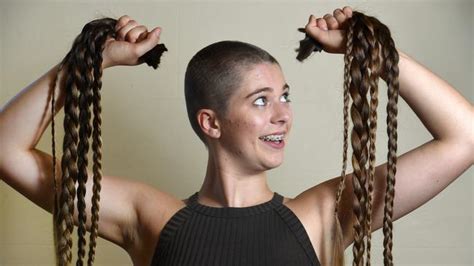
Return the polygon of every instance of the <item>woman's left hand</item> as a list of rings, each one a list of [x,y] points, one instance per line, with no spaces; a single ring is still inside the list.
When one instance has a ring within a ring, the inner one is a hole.
[[[329,53],[345,53],[345,31],[347,28],[347,24],[348,18],[352,17],[352,8],[347,6],[342,9],[339,8],[334,10],[332,15],[328,13],[321,18],[317,18],[313,15],[311,15],[307,24],[305,28],[306,33],[319,42],[323,46],[323,50]]]

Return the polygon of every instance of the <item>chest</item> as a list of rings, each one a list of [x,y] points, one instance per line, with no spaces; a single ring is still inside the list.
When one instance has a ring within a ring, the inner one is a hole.
[[[172,223],[177,230],[167,226],[164,230],[164,237],[159,241],[152,265],[217,265],[221,266],[228,265],[268,265],[276,266],[299,265],[320,265],[306,233],[292,212],[283,207],[276,210],[249,217],[235,219],[219,218],[189,213],[182,223]]]

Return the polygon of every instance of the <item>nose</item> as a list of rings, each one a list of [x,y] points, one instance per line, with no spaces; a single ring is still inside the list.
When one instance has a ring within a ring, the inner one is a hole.
[[[273,105],[272,116],[272,122],[275,123],[285,124],[290,122],[292,118],[292,111],[290,106],[289,104],[280,102]]]

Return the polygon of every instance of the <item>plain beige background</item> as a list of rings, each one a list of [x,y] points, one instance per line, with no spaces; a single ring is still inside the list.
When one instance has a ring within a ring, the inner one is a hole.
[[[125,13],[151,28],[158,25],[163,28],[162,41],[169,48],[158,71],[146,66],[113,68],[105,70],[103,80],[103,174],[121,176],[151,184],[182,199],[199,190],[205,173],[207,155],[203,146],[193,132],[187,119],[183,89],[184,71],[191,56],[205,46],[216,41],[227,39],[246,41],[264,48],[279,60],[292,91],[294,122],[283,165],[269,172],[269,182],[272,189],[288,197],[293,197],[310,187],[340,174],[342,155],[342,85],[343,59],[341,55],[316,54],[303,64],[296,61],[294,49],[302,35],[295,30],[305,25],[308,17],[312,13],[319,17],[345,4],[377,17],[389,27],[398,47],[441,76],[473,103],[473,21],[474,5],[472,1],[217,1],[208,2],[187,1],[0,1],[0,105],[4,103],[62,59],[85,23],[101,16],[119,17]],[[472,167],[440,194],[425,205],[394,223],[394,258],[397,265],[473,265],[473,174]],[[0,265],[53,265],[51,216],[0,182]],[[404,101],[400,99],[398,153],[403,153],[430,140],[431,136]],[[105,241],[98,241],[97,265],[130,265],[131,261],[123,250]],[[387,137],[385,124],[386,88],[382,86],[380,94],[377,146],[377,164],[385,162]],[[373,265],[382,265],[382,235],[380,230],[374,234],[372,244]],[[51,133],[48,127],[38,147],[51,153]],[[55,117],[58,124],[57,150],[62,144],[62,112]],[[352,247],[346,250],[348,263],[351,259]]]

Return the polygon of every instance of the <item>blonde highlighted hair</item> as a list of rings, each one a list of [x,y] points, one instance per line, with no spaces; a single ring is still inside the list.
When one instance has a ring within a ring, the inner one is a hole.
[[[343,163],[341,177],[337,192],[334,214],[335,222],[333,236],[333,252],[332,265],[344,265],[344,247],[342,230],[338,215],[339,207],[345,183],[348,142],[349,114],[349,103],[352,98],[350,113],[353,126],[351,132],[352,158],[353,173],[352,178],[355,200],[353,205],[354,225],[353,265],[365,265],[370,265],[372,206],[374,187],[375,149],[377,121],[378,91],[378,81],[380,77],[384,77],[388,88],[387,121],[388,144],[386,185],[383,226],[384,242],[384,265],[393,265],[392,247],[393,243],[392,224],[396,167],[397,135],[397,105],[399,93],[399,86],[398,79],[399,71],[398,66],[399,56],[389,29],[376,18],[354,11],[352,17],[348,19],[345,39],[344,72],[344,105],[343,110],[344,122]],[[301,61],[308,57],[318,44],[313,40],[307,39],[301,41],[297,59]],[[370,91],[370,105],[367,98]]]
[[[76,265],[84,265],[86,249],[86,205],[85,201],[88,159],[89,139],[92,134],[93,166],[93,178],[90,237],[87,264],[92,265],[95,258],[96,239],[98,234],[99,206],[102,174],[102,170],[101,105],[102,52],[108,38],[115,38],[115,27],[117,20],[109,18],[104,18],[92,21],[86,24],[79,35],[75,39],[71,49],[59,65],[56,77],[52,84],[51,95],[53,120],[52,121],[52,146],[54,187],[53,226],[55,246],[56,264],[61,266],[68,265],[72,262],[72,237],[74,226],[73,216],[75,211],[74,200],[77,195],[78,225],[78,253]],[[65,92],[64,114],[64,128],[63,151],[61,162],[62,177],[56,177],[55,125],[54,121],[55,109],[54,91],[57,87]],[[159,44],[140,58],[156,69],[159,63],[162,53],[167,50],[163,44]],[[64,82],[58,82],[59,76],[63,72]],[[93,121],[91,127],[91,104],[93,112]]]

